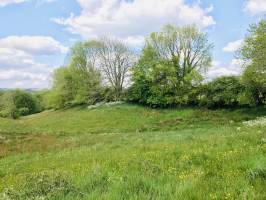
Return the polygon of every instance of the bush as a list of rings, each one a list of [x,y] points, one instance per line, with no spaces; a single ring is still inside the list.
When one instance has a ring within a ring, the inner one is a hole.
[[[242,98],[245,93],[245,87],[242,83],[239,77],[233,76],[230,76],[226,77],[221,77],[214,80],[198,88],[198,91],[196,92],[197,96],[197,100],[199,104],[199,105],[203,106],[212,107],[228,107],[237,106],[243,104],[241,101]]]
[[[101,94],[99,94],[99,97],[100,101],[108,102],[112,102],[115,101],[116,97],[116,94],[113,88],[109,87],[105,87],[101,90]]]
[[[189,92],[193,86],[192,80],[197,79],[197,73],[192,72],[188,75],[180,80],[176,75],[177,73],[176,68],[166,61],[162,61],[155,63],[151,64],[151,66],[148,70],[144,69],[140,66],[134,68],[133,81],[134,81],[133,85],[129,89],[127,95],[127,100],[130,102],[134,102],[149,105],[153,107],[165,107],[179,105],[187,105],[188,101],[188,96]]]
[[[35,113],[39,111],[40,111],[38,107],[38,100],[30,93],[25,91],[19,90],[14,90],[12,91],[8,91],[3,94],[0,98],[0,115],[3,117],[10,117],[15,119],[19,117],[19,116],[23,116]]]
[[[177,86],[171,86],[169,83],[169,78],[171,77],[171,73],[165,75],[163,79],[153,82],[149,81],[143,77],[138,79],[128,90],[127,99],[129,102],[133,102],[138,103],[151,105],[157,107],[161,107],[179,105],[202,106],[211,108],[224,107],[232,107],[242,105],[252,104],[252,98],[249,97],[247,92],[246,87],[242,82],[240,78],[235,76],[221,77],[214,80],[208,83],[204,84],[198,84],[194,85],[184,81],[182,85],[177,88]],[[159,73],[165,73],[162,68]]]

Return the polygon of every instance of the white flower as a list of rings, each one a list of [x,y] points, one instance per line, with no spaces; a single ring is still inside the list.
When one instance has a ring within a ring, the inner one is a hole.
[[[118,101],[114,102],[107,102],[109,103],[102,102],[96,103],[98,104],[91,105],[86,108],[91,109],[97,108],[101,106],[105,106],[109,107],[110,106],[119,105],[125,103],[122,101]]]
[[[263,117],[259,117],[254,120],[246,121],[242,123],[246,126],[252,127],[255,126],[266,126],[266,118],[265,116]]]

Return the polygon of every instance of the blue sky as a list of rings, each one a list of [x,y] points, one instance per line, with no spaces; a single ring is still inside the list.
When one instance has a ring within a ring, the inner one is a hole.
[[[133,48],[138,48],[142,46],[145,38],[150,32],[159,31],[164,24],[170,23],[181,25],[194,23],[203,31],[208,33],[209,39],[215,46],[213,53],[213,65],[207,75],[208,79],[223,75],[235,75],[241,73],[241,60],[235,58],[235,52],[241,45],[244,37],[250,24],[258,21],[266,12],[266,0],[260,0],[148,0],[0,0],[0,88],[46,88],[51,86],[51,77],[53,70],[63,64],[66,55],[72,45],[77,41],[97,38],[103,36],[113,36],[125,41]]]

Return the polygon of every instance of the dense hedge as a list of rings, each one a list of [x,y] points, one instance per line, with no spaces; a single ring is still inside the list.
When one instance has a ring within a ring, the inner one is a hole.
[[[209,82],[195,86],[191,85],[186,86],[187,90],[177,90],[181,93],[178,95],[169,92],[165,95],[159,96],[150,92],[151,87],[148,82],[143,79],[141,84],[134,84],[130,87],[128,91],[127,98],[128,102],[132,102],[137,103],[148,105],[152,107],[165,107],[181,105],[190,106],[199,106],[211,108],[226,107],[233,107],[243,105],[253,105],[254,103],[253,99],[250,96],[246,85],[242,81],[240,77],[234,76],[229,76],[225,77],[220,77]],[[151,101],[149,101],[152,95],[156,96],[157,100],[155,104]],[[165,101],[168,99],[176,99],[173,104],[173,101]],[[164,93],[163,89],[158,93]],[[183,93],[183,95],[180,94]]]
[[[246,96],[245,92],[246,90],[245,86],[241,81],[239,77],[230,76],[228,77],[221,77],[214,80],[213,81],[203,85],[200,89],[199,96],[200,94],[198,103],[200,106],[215,107],[229,107],[241,105],[250,103]]]

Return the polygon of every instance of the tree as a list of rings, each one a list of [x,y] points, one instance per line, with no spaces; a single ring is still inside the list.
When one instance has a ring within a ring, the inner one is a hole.
[[[91,42],[79,43],[75,45],[72,50],[71,59],[69,66],[60,68],[55,71],[54,76],[54,84],[53,91],[51,95],[52,100],[54,107],[59,108],[75,105],[82,104],[92,104],[96,102],[98,97],[98,93],[100,92],[102,83],[101,76],[99,71],[96,67],[97,53],[98,53],[97,48],[98,43],[94,41]]]
[[[133,70],[133,85],[130,89],[129,100],[149,104],[155,106],[163,106],[179,104],[186,104],[188,100],[188,94],[191,87],[197,85],[202,79],[201,74],[207,70],[211,62],[211,56],[210,54],[212,47],[208,42],[206,34],[202,33],[194,26],[177,27],[172,25],[168,25],[164,27],[163,32],[153,33],[147,38],[145,48],[143,49],[141,57],[138,63]]]
[[[73,75],[71,71],[68,67],[60,67],[59,69],[55,70],[53,77],[53,87],[49,97],[50,98],[51,106],[56,109],[65,107],[70,106],[74,104],[74,102],[76,91],[74,85],[74,80],[75,82]]]
[[[248,88],[248,92],[254,101],[257,105],[266,104],[266,20],[262,20],[257,24],[250,25],[249,34],[246,38],[243,46],[240,51],[240,56],[244,61],[244,65],[245,69],[243,75],[243,79],[246,84]]]
[[[35,113],[39,111],[37,98],[33,98],[35,97],[30,93],[25,91],[19,90],[14,90],[12,91],[8,91],[4,93],[1,97],[0,102],[0,114],[3,118],[4,117],[18,118],[19,116],[23,116]]]
[[[109,84],[110,85],[111,85],[114,90],[115,95],[115,99],[118,100],[121,98],[122,91],[125,84],[130,71],[130,68],[134,65],[135,57],[134,53],[130,50],[128,46],[122,42],[116,39],[104,38],[100,40],[101,45],[99,49],[99,65],[105,77]]]
[[[99,93],[102,88],[102,78],[99,70],[97,67],[98,58],[99,54],[99,49],[100,43],[97,41],[87,41],[89,42],[79,43],[73,48],[72,53],[72,60],[70,66],[70,70],[73,75],[76,93],[75,101],[78,103],[87,103],[92,104],[96,102],[98,98]]]
[[[146,46],[152,47],[160,60],[166,60],[170,62],[176,68],[177,72],[177,77],[182,78],[194,71],[202,72],[206,70],[210,66],[211,62],[211,57],[210,52],[212,48],[212,44],[209,44],[206,34],[202,33],[193,25],[182,27],[177,27],[173,25],[168,25],[164,27],[163,32],[156,33],[152,33],[150,37],[147,40]]]

